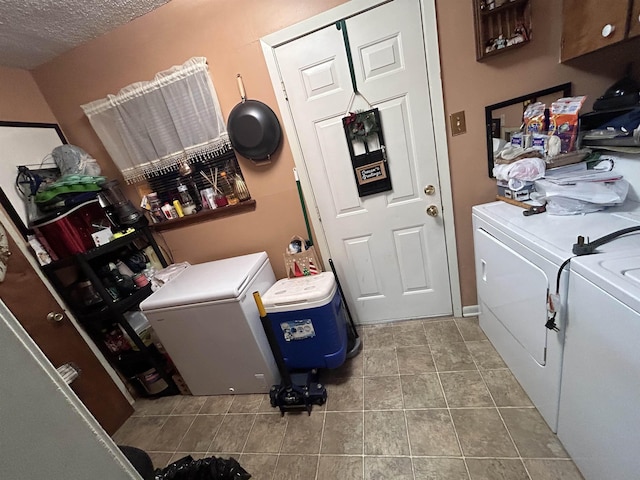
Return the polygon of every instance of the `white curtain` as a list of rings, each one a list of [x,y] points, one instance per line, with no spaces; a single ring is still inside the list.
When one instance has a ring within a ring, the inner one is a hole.
[[[178,168],[182,161],[191,162],[196,156],[206,153],[229,151],[230,144],[214,87],[209,75],[205,57],[194,57],[183,64],[157,74],[152,81],[135,83],[124,88],[117,94],[81,106],[107,151],[122,173],[127,183],[134,183]]]

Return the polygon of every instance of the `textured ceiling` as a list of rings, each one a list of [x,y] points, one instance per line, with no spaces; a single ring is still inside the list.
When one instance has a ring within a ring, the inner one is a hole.
[[[27,69],[32,69],[89,40],[97,37],[155,9],[169,1],[165,0],[0,0],[0,66]]]

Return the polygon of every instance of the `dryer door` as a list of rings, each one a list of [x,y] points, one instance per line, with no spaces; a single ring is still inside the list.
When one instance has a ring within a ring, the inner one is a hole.
[[[546,365],[547,330],[545,326],[547,315],[546,302],[549,283],[546,273],[526,258],[504,244],[484,230],[480,228],[475,231],[474,239],[476,252],[477,283],[479,302],[483,309],[487,307],[524,349],[541,365]]]

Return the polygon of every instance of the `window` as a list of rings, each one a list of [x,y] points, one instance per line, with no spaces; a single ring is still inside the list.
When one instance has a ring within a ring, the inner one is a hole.
[[[221,189],[224,180],[223,173],[234,186],[238,177],[245,183],[233,149],[229,148],[225,153],[213,155],[203,154],[194,158],[190,165],[191,174],[184,176],[177,170],[151,177],[147,180],[150,190],[157,193],[161,203],[171,202],[178,197],[177,187],[181,182],[189,187],[189,192],[199,208],[202,203],[200,192],[211,187],[210,179],[217,183]],[[237,200],[242,201],[251,199],[247,189],[246,194]]]
[[[152,176],[177,169],[185,156],[189,162],[196,156],[206,153],[224,152],[230,144],[215,92],[204,57],[195,57],[183,64],[157,74],[152,81],[135,83],[124,88],[118,93],[82,106],[92,126],[128,183],[142,181]]]
[[[135,83],[124,88],[119,93],[81,106],[92,126],[127,183],[147,182],[151,190],[157,192],[162,202],[170,202],[176,197],[178,182],[190,184],[192,196],[198,204],[201,190],[210,187],[210,180],[223,184],[224,176],[232,182],[236,179],[244,181],[240,168],[230,143],[214,87],[208,72],[208,66],[204,57],[194,57],[183,64],[157,74],[152,81]],[[180,173],[188,164],[191,173],[186,176]],[[218,172],[217,179],[213,179],[214,172]]]

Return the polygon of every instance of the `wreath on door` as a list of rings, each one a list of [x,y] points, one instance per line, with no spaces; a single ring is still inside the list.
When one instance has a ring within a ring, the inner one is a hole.
[[[347,116],[342,118],[343,125],[350,155],[359,196],[361,197],[387,191],[392,189],[391,181],[387,165],[386,148],[378,108],[363,111],[351,112]],[[361,153],[364,148],[364,153],[356,154],[356,147]]]

